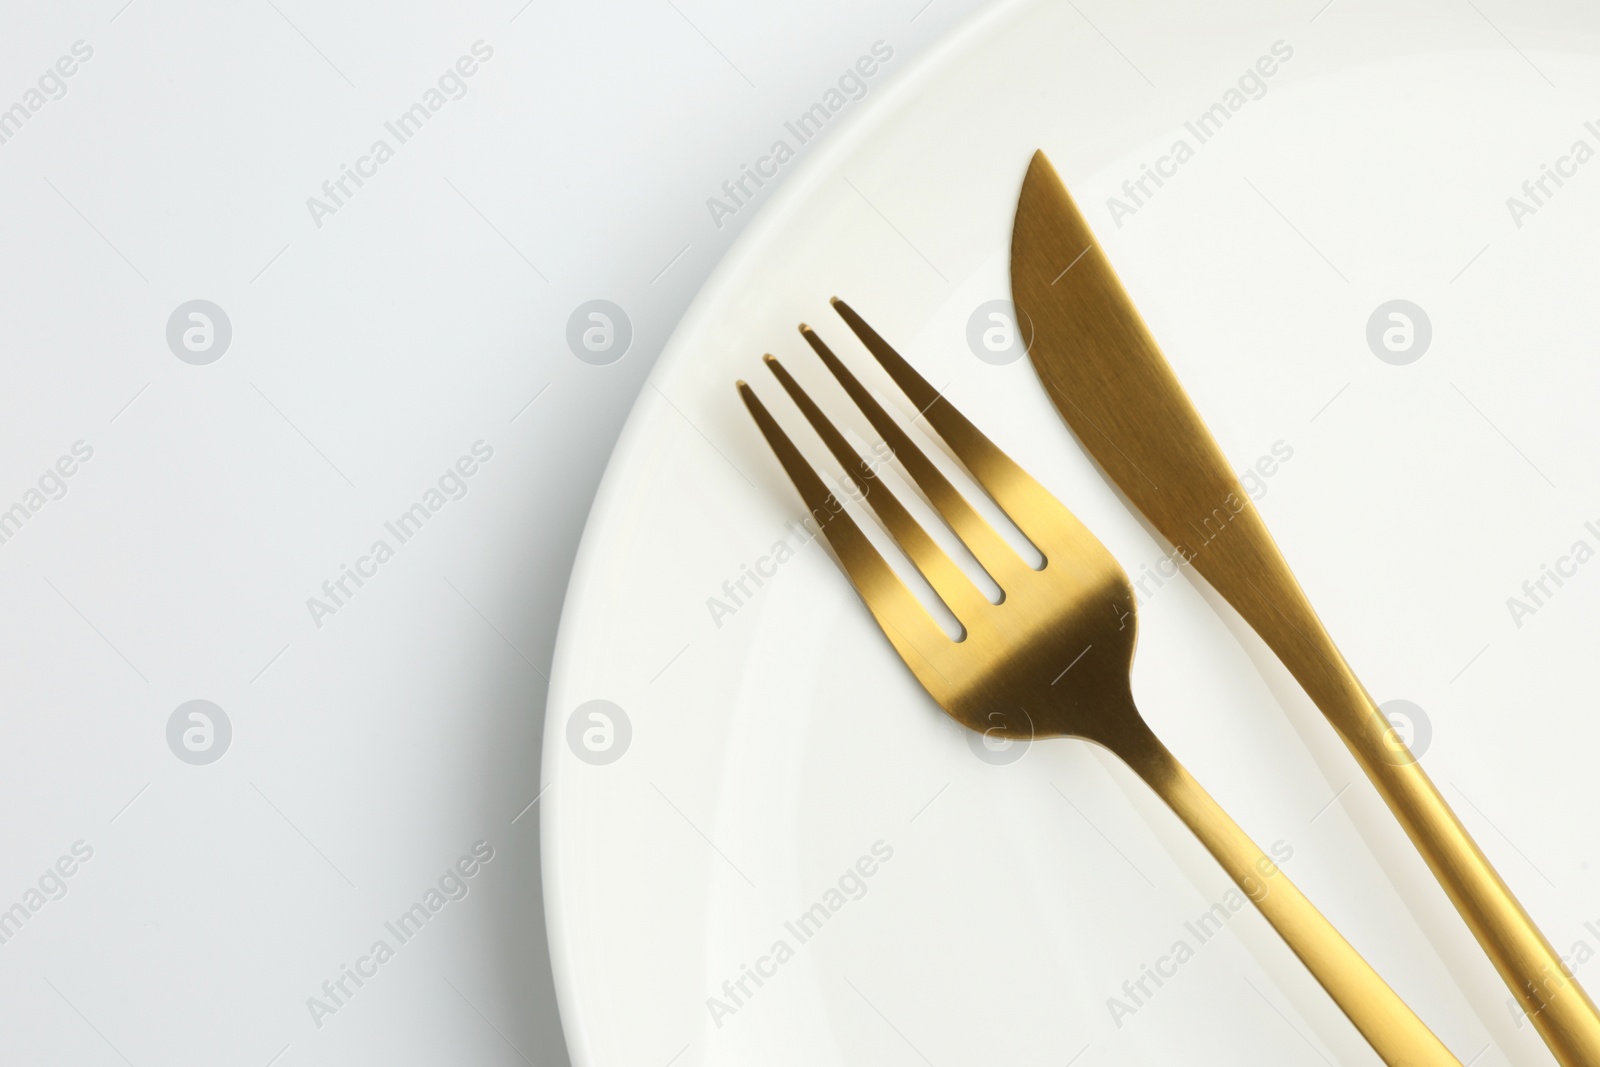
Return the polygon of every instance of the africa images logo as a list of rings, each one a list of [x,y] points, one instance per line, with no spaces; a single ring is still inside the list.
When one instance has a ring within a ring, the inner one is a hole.
[[[894,48],[881,39],[871,45],[870,54],[862,55],[823,93],[821,98],[793,120],[784,122],[785,131],[795,140],[792,145],[787,137],[777,137],[767,152],[750,164],[742,164],[738,175],[723,182],[720,196],[707,197],[706,205],[715,226],[721,230],[726,220],[750,204],[767,181],[777,177],[782,167],[797,158],[798,148],[817,136],[832,118],[843,111],[850,102],[864,98],[869,90],[869,81],[894,55]]]
[[[306,997],[306,1006],[314,1026],[321,1030],[327,1017],[335,1015],[396,956],[398,949],[416,938],[429,923],[450,903],[463,900],[470,894],[472,881],[495,857],[495,849],[486,839],[474,843],[469,854],[463,855],[445,869],[436,881],[394,919],[382,924],[388,936],[377,937],[365,955],[356,958],[353,967],[342,962],[336,976],[322,982],[320,994]]]
[[[870,845],[869,854],[861,855],[811,904],[794,919],[783,923],[786,935],[776,938],[765,953],[756,957],[753,964],[741,963],[735,976],[724,981],[719,991],[706,998],[706,1008],[717,1029],[722,1029],[726,1019],[738,1013],[771,980],[779,976],[780,968],[796,956],[796,950],[817,936],[831,919],[848,905],[865,897],[869,890],[869,882],[894,857],[894,848],[881,838]]]
[[[375,139],[364,154],[356,157],[354,166],[341,163],[338,176],[323,181],[320,197],[315,194],[307,198],[306,205],[312,222],[317,229],[323,228],[325,218],[337,214],[369,180],[377,177],[380,167],[393,159],[398,148],[414,138],[428,122],[452,100],[458,101],[468,95],[468,80],[494,56],[494,48],[481,39],[471,44],[470,55],[462,55],[438,77],[435,84],[424,91],[419,102],[413,103],[392,120],[383,124],[388,136]]]

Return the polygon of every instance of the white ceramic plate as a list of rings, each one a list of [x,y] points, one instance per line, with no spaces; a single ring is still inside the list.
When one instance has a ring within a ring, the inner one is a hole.
[[[1380,701],[1409,700],[1424,762],[1494,862],[1580,973],[1600,941],[1596,896],[1594,646],[1600,562],[1564,562],[1578,541],[1600,550],[1594,306],[1600,160],[1566,160],[1579,139],[1600,150],[1600,68],[1591,39],[1460,10],[1408,18],[1347,5],[1301,12],[1163,4],[1131,14],[1045,2],[1002,5],[841,118],[774,196],[686,315],[634,411],[596,501],[566,602],[548,711],[543,816],[546,903],[562,1014],[577,1065],[794,1063],[1376,1063],[1370,1051],[1248,906],[1214,932],[1196,921],[1228,893],[1216,866],[1123,769],[1078,741],[1037,742],[1011,762],[984,757],[917,687],[826,554],[787,527],[804,509],[734,395],[734,378],[749,378],[798,439],[813,444],[758,358],[774,351],[843,413],[794,327],[808,320],[903,414],[907,407],[827,308],[841,294],[1091,527],[1142,587],[1135,695],[1159,733],[1459,1055],[1481,1066],[1549,1060],[1332,733],[1250,633],[1189,578],[1149,579],[1163,548],[1117,499],[1049,407],[1026,360],[996,366],[968,346],[969,320],[986,301],[1006,298],[1010,214],[1030,152],[1043,146],[1071,185],[1195,401],[1240,471],[1259,466],[1259,506],[1348,658]],[[1422,308],[1431,336],[1419,359],[1398,366],[1369,347],[1368,319],[1396,298]],[[1573,573],[1532,600],[1522,587],[1556,564]],[[1532,202],[1542,163],[1569,173]],[[1214,130],[1189,128],[1219,104]]]

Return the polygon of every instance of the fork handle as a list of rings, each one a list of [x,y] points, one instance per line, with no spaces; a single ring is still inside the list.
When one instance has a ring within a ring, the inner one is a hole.
[[[1188,826],[1259,910],[1389,1067],[1421,1067],[1425,1065],[1460,1065],[1458,1060],[1316,908],[1240,828],[1136,715],[1134,733],[1108,745]]]

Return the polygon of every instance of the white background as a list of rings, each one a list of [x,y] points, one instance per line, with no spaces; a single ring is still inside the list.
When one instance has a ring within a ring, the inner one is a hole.
[[[719,229],[704,203],[878,39],[896,51],[878,86],[980,5],[969,0],[734,4],[692,0],[609,3],[310,4],[300,0],[110,0],[88,4],[8,4],[0,18],[0,109],[16,104],[78,40],[93,54],[0,150],[0,510],[41,501],[27,493],[77,441],[94,452],[0,547],[0,910],[21,903],[30,916],[0,947],[0,1062],[85,1064],[564,1063],[541,912],[537,794],[545,680],[569,566],[600,471],[647,370],[688,300],[773,186]],[[317,1027],[306,1005],[415,901],[480,840],[495,855],[421,931]],[[306,603],[369,546],[479,440],[494,457],[335,613],[314,622]],[[306,204],[407,110],[480,39],[494,54],[392,159],[318,226]],[[609,367],[581,363],[564,339],[572,310],[593,297],[617,302],[632,322],[632,347]],[[217,303],[232,323],[231,345],[207,366],[179,361],[165,338],[169,315],[193,298]],[[220,761],[194,767],[168,748],[168,717],[195,698],[223,708],[233,735]],[[79,841],[94,854],[58,883],[44,874]]]

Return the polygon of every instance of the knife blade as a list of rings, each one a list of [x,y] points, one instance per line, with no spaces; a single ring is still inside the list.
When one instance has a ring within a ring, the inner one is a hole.
[[[1176,550],[1255,630],[1321,710],[1389,807],[1558,1061],[1566,1067],[1600,1067],[1600,1014],[1385,719],[1327,633],[1225,456],[1189,399],[1060,177],[1042,152],[1036,152],[1026,173],[1016,213],[1011,248],[1012,303],[1033,330],[1029,356],[1056,410],[1109,478]]]

